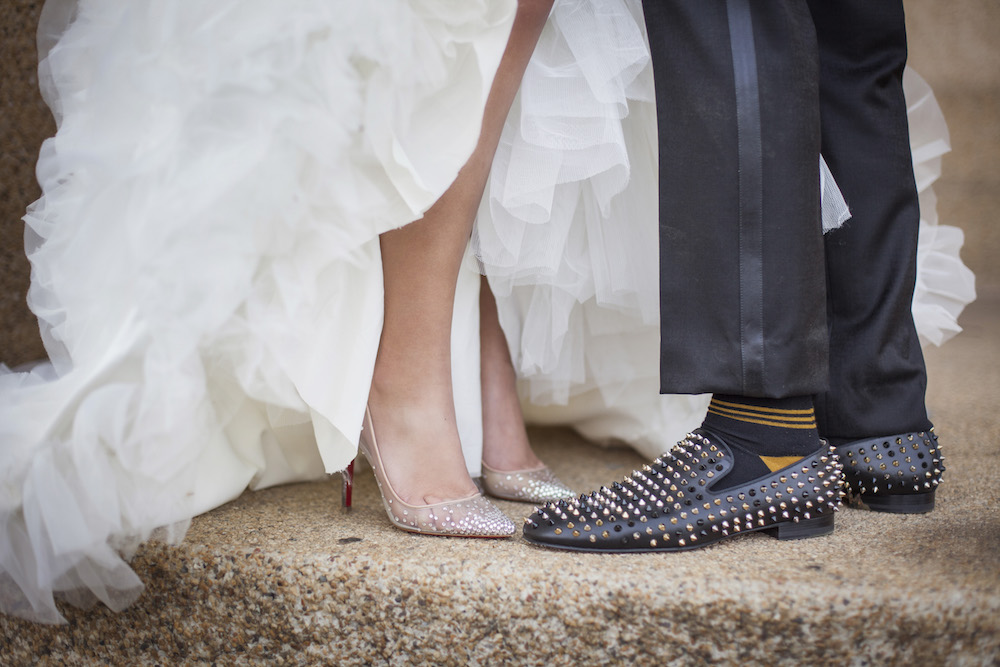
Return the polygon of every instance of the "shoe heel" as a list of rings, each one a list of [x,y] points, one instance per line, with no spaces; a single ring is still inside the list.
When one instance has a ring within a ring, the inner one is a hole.
[[[905,514],[916,513],[926,513],[932,511],[935,506],[935,489],[925,493],[898,495],[861,495],[860,502],[870,510],[891,513],[901,513]]]
[[[355,461],[353,459],[341,474],[342,480],[342,506],[346,509],[351,509],[352,505],[352,497]]]
[[[378,445],[370,409],[366,406],[365,419],[359,441],[359,449],[372,467],[385,510],[390,520],[396,527],[409,532],[435,535],[492,538],[510,538],[516,531],[515,525],[498,508],[487,501],[478,491],[468,497],[431,504],[412,505],[405,502],[395,491],[386,473]],[[354,468],[348,468],[352,475]]]
[[[835,515],[831,514],[800,521],[783,523],[778,525],[769,532],[780,540],[791,540],[822,536],[834,532]]]

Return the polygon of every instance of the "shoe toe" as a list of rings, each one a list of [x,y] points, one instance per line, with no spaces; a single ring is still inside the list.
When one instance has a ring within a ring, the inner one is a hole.
[[[527,519],[522,529],[524,538],[529,542],[557,548],[579,548],[581,541],[581,532],[577,527],[572,527],[572,522],[553,522],[534,515]]]
[[[493,470],[484,465],[483,470],[483,487],[486,493],[497,498],[519,502],[528,502],[538,504],[556,501],[574,496],[574,492],[557,478],[547,466],[532,470],[523,470],[506,472]]]

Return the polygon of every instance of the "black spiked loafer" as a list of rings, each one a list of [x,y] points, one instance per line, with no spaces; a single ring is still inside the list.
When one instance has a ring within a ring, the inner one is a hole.
[[[834,512],[839,507],[841,496],[841,468],[828,445],[773,473],[737,485],[719,488],[734,465],[733,451],[717,436],[699,428],[664,455],[615,484],[574,500],[563,500],[542,506],[524,521],[523,533],[526,541],[539,546],[575,550],[623,553],[685,550],[706,546],[743,532],[768,531],[780,539],[796,539],[828,534],[834,530]]]
[[[908,433],[851,442],[834,447],[844,468],[844,479],[847,491],[847,499],[850,504],[876,511],[896,513],[925,513],[934,509],[936,488],[942,481],[945,468],[936,433],[931,431]]]

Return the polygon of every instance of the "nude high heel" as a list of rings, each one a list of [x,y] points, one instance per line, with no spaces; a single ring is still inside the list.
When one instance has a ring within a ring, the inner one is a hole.
[[[495,506],[478,493],[465,498],[427,505],[411,505],[403,501],[394,490],[385,470],[379,451],[370,412],[366,405],[364,424],[360,441],[360,449],[373,468],[385,509],[390,520],[396,527],[409,532],[433,535],[490,538],[510,537],[517,531],[514,523]],[[345,506],[349,507],[353,480],[353,463],[343,475]]]
[[[574,492],[557,478],[548,467],[543,465],[536,468],[513,471],[502,471],[494,469],[483,463],[482,485],[486,494],[501,499],[539,504],[574,497]]]

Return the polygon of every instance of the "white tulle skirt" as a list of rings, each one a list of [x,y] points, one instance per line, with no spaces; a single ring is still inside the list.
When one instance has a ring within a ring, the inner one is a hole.
[[[514,19],[515,0],[381,0],[374,2],[291,0],[148,0],[126,3],[48,0],[40,27],[42,90],[58,121],[58,133],[43,145],[37,170],[44,195],[25,216],[32,281],[29,298],[52,361],[25,372],[0,372],[0,610],[45,622],[61,621],[54,593],[82,605],[97,599],[117,610],[134,600],[142,584],[124,561],[157,530],[169,541],[182,539],[188,519],[252,489],[341,471],[355,455],[381,327],[382,291],[378,234],[416,220],[446,189],[475,147],[485,101]],[[521,380],[530,421],[569,424],[595,440],[622,440],[656,454],[702,418],[703,399],[657,395],[656,144],[651,72],[638,1],[559,0],[547,25],[506,127],[459,286],[452,334],[459,425],[470,473],[479,473],[481,446],[477,313],[480,270],[488,274]],[[936,342],[957,331],[956,315],[972,297],[971,278],[958,260],[961,232],[937,224],[925,201],[917,313],[922,335]],[[947,135],[929,92],[920,91],[912,115],[924,198]]]

